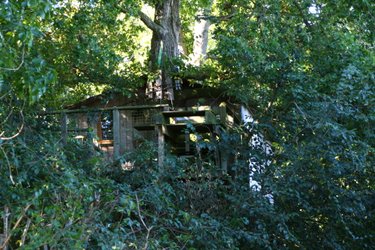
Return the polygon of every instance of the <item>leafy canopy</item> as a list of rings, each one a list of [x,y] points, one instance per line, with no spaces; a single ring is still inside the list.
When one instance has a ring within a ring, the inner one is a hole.
[[[186,160],[170,156],[162,169],[155,163],[156,145],[146,141],[139,151],[124,155],[120,160],[134,160],[135,168],[131,171],[124,170],[118,162],[109,165],[90,143],[70,139],[65,147],[60,142],[58,117],[45,117],[35,112],[61,106],[94,93],[100,88],[120,90],[129,93],[143,83],[142,77],[147,67],[145,49],[139,41],[145,29],[136,16],[143,4],[154,5],[156,1],[8,1],[0,3],[0,200],[0,213],[4,219],[10,210],[9,246],[13,248],[35,249],[44,246],[55,248],[100,248],[243,249],[249,248],[260,249],[371,249],[375,243],[374,156],[374,92],[374,19],[371,11],[375,6],[369,1],[221,0],[214,1],[212,12],[212,48],[204,65],[196,71],[205,76],[204,85],[218,86],[249,108],[256,119],[255,131],[263,133],[274,149],[272,164],[264,171],[256,174],[266,192],[272,192],[275,202],[271,205],[261,192],[255,192],[248,187],[248,156],[261,154],[248,147],[249,132],[241,127],[228,131],[216,142],[197,141],[197,146],[211,154],[216,147],[231,149],[237,160],[229,166],[231,175],[222,174],[209,157]],[[197,11],[210,5],[209,1],[184,1],[181,8],[183,31],[189,33]],[[188,44],[191,49],[193,37],[186,34]],[[1,222],[0,231],[8,231]]]

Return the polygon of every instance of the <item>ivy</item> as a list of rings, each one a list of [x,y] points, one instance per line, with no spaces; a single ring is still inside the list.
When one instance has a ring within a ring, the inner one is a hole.
[[[198,141],[196,145],[207,153],[188,160],[169,155],[164,166],[157,166],[157,146],[147,141],[134,152],[125,155],[118,161],[109,164],[87,141],[79,142],[70,137],[66,145],[60,144],[59,121],[52,117],[42,117],[41,112],[54,107],[61,107],[104,89],[131,93],[140,86],[145,67],[142,63],[145,51],[138,43],[144,29],[136,19],[142,1],[10,1],[0,3],[0,179],[0,216],[0,244],[11,248],[36,249],[41,247],[75,249],[298,249],[372,249],[375,244],[374,155],[375,87],[373,40],[373,3],[366,1],[297,1],[291,0],[215,1],[212,8],[213,32],[212,48],[202,68],[194,68],[180,61],[182,74],[204,75],[202,85],[219,87],[250,108],[258,123],[252,131],[262,133],[272,146],[274,153],[269,166],[257,175],[263,188],[259,193],[249,187],[249,154],[263,157],[248,146],[250,133],[242,126],[227,131],[216,141]],[[211,5],[210,1],[184,1],[182,7],[183,31],[189,31],[199,8]],[[228,151],[234,158],[225,174],[214,165],[214,152],[217,148]],[[131,160],[134,169],[124,169],[121,164]],[[274,202],[270,203],[266,194],[272,194]],[[187,44],[191,47],[192,37],[187,36]],[[188,127],[194,134],[194,125]],[[156,1],[144,1],[152,5]]]

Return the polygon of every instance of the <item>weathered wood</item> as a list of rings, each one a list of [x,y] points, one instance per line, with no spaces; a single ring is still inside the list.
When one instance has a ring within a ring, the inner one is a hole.
[[[120,143],[121,139],[120,134],[120,113],[118,109],[114,109],[113,112],[113,130],[114,148],[114,157],[115,159],[119,157],[120,155]]]
[[[67,114],[64,112],[62,112],[61,115],[61,131],[62,143],[64,146],[67,142],[68,129],[67,128]]]
[[[195,22],[193,31],[194,35],[193,34],[194,39],[193,48],[193,54],[191,59],[191,63],[194,65],[199,67],[204,59],[205,59],[207,52],[208,42],[209,38],[209,34],[210,20],[208,19],[197,18]],[[198,11],[197,16],[207,15],[211,13],[212,5],[213,5],[213,1],[209,1],[209,4],[205,7],[207,8],[200,8]]]
[[[179,41],[180,27],[181,27],[179,14],[180,2],[179,0],[166,0],[162,1],[158,1],[155,5],[155,16],[153,21],[147,16],[140,12],[141,19],[147,27],[153,31],[153,35],[151,49],[151,71],[156,67],[161,69],[163,95],[167,94],[167,99],[173,101],[174,97],[173,80],[171,74],[173,70],[172,64],[173,66],[172,60],[178,57],[179,53],[178,44],[179,46]],[[159,55],[161,52],[161,56],[160,65],[159,64]]]
[[[218,124],[218,122],[215,115],[210,111],[206,110],[208,111],[205,111],[205,124]]]
[[[221,150],[220,155],[221,168],[223,173],[227,173],[228,169],[228,159],[229,155],[227,151],[225,150]]]
[[[220,104],[219,107],[219,111],[220,123],[224,125],[228,124],[227,123],[227,118],[226,103],[224,103],[224,102]]]
[[[164,165],[165,157],[165,139],[164,132],[165,128],[161,123],[160,125],[156,125],[155,127],[157,131],[158,141],[158,163],[159,167],[163,166]],[[165,112],[169,110],[169,106],[165,106],[164,108],[163,106],[163,112]]]
[[[186,154],[190,153],[190,134],[188,130],[185,130],[185,153],[188,153]]]
[[[113,140],[98,140],[98,144],[101,146],[113,146]]]
[[[96,125],[96,134],[98,138],[98,140],[102,140],[103,138],[102,124],[101,120],[102,118],[100,114],[98,117],[98,123]]]
[[[193,116],[204,116],[206,111],[207,110],[183,110],[179,111],[165,111],[163,112],[163,116],[168,117],[176,117]]]
[[[164,109],[169,107],[169,105],[167,104],[158,104],[156,105],[149,105],[129,106],[120,106],[116,107],[100,108],[94,108],[78,109],[74,109],[70,110],[68,109],[52,111],[44,112],[39,113],[42,115],[54,115],[62,113],[70,114],[73,113],[78,113],[97,112],[118,110],[130,110],[149,109]]]
[[[224,174],[228,172],[228,165],[229,153],[226,145],[222,145],[224,146],[217,147],[215,150],[215,156],[216,164],[221,167],[221,169]],[[221,132],[221,127],[218,125],[214,127],[214,132],[212,136],[219,136],[220,138]],[[212,140],[217,140],[215,139],[214,139]]]
[[[134,139],[134,133],[133,120],[132,111],[130,110],[122,110],[120,113],[120,153],[122,154],[128,151],[130,151],[134,149],[133,141]]]
[[[204,124],[218,124],[218,122],[215,115],[209,110],[184,110],[180,111],[169,111],[163,112],[163,116],[166,118],[170,118],[189,117],[195,117],[202,116],[200,117],[204,118]],[[167,124],[169,123],[169,119],[164,119]],[[200,123],[202,122],[197,122]]]
[[[212,141],[215,145],[214,153],[215,161],[216,166],[221,166],[220,153],[218,141],[216,137],[219,136],[220,132],[220,126],[216,125],[214,128],[214,132],[211,132],[211,139]]]
[[[165,159],[165,140],[163,132],[163,125],[160,125],[156,126],[158,138],[158,163],[159,167],[163,166]]]

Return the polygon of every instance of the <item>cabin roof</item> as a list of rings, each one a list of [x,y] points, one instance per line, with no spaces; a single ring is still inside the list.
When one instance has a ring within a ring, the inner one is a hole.
[[[121,93],[116,93],[109,91],[98,95],[90,97],[86,99],[68,106],[65,108],[70,109],[75,109],[98,108],[107,108],[119,106],[130,106],[147,105],[160,104],[147,99],[143,94],[125,95]]]
[[[226,102],[232,98],[226,95],[222,89],[211,87],[193,86],[193,87],[181,89],[175,92],[175,99],[172,103],[167,100],[152,100],[145,95],[144,89],[139,89],[137,93],[128,96],[121,93],[117,93],[110,91],[105,92],[99,95],[93,96],[69,106],[65,108],[69,110],[90,109],[99,109],[116,107],[127,106],[142,106],[164,104],[168,104],[172,107],[178,108],[182,108],[205,105],[208,106],[216,106],[222,102]]]

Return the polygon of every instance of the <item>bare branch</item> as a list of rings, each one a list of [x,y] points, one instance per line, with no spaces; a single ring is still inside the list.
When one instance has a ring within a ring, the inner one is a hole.
[[[8,249],[7,242],[8,237],[10,234],[10,225],[9,221],[10,213],[9,208],[10,207],[6,206],[4,208],[4,215],[3,219],[4,229],[4,235],[3,233],[4,238],[2,242],[0,242],[2,245],[1,244],[0,249],[6,250]]]
[[[303,118],[306,122],[312,131],[315,133],[315,132],[312,125],[310,123],[306,115],[303,111],[298,105],[296,102],[293,102],[298,111],[300,112]]]
[[[27,232],[29,229],[31,223],[31,219],[29,218],[28,217],[26,225],[23,231],[23,233],[21,239],[21,245],[23,246],[25,244]]]
[[[19,225],[22,220],[25,216],[28,209],[30,208],[31,204],[29,204],[24,208],[23,212],[18,219],[12,229],[13,230],[15,230]],[[7,246],[8,242],[9,241],[11,237],[11,233],[10,232],[7,236],[7,237],[3,243],[3,244],[4,245],[0,246],[0,249],[4,249]]]
[[[148,244],[150,233],[153,228],[153,226],[149,227],[148,227],[143,219],[143,218],[141,214],[140,205],[139,200],[137,194],[135,194],[137,205],[138,215],[140,219],[142,224],[145,228],[147,231],[147,233],[145,245],[143,248],[145,250],[149,249],[148,248]]]
[[[230,20],[232,18],[238,13],[235,12],[230,14],[222,16],[205,15],[198,15],[196,16],[196,20],[210,20],[212,22],[218,22]]]
[[[21,119],[22,117],[22,122],[21,126],[18,130],[18,132],[13,135],[9,137],[0,137],[0,139],[4,141],[13,139],[19,135],[22,131],[24,127],[24,117],[22,111],[20,111]],[[3,134],[2,132],[1,135]]]
[[[162,36],[164,35],[166,31],[165,30],[162,26],[157,24],[149,17],[144,13],[141,11],[138,12],[140,18],[145,25],[150,29],[155,32],[160,36]]]
[[[13,113],[13,108],[11,108],[9,112],[8,113],[8,114],[5,118],[5,120],[4,118],[0,124],[1,125],[5,124],[11,116]],[[5,131],[4,130],[1,134],[0,132],[0,138],[4,135]],[[9,106],[12,107],[11,104],[12,106],[12,101],[11,99]]]
[[[164,35],[166,31],[165,30],[161,25],[157,24],[149,17],[143,12],[140,10],[139,9],[138,14],[142,22],[150,29],[155,32],[159,35],[162,36]],[[124,13],[125,13],[129,12],[125,9],[121,7],[119,7],[120,11]]]
[[[15,185],[15,181],[14,181],[12,173],[11,166],[9,159],[5,151],[1,146],[0,148],[7,162],[9,173],[9,177],[13,185]]]

